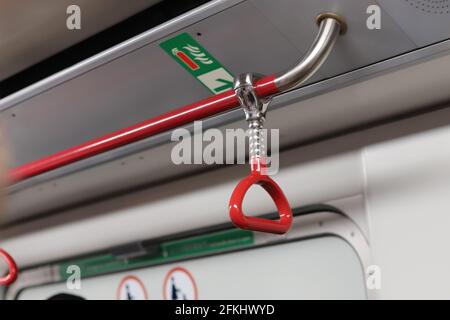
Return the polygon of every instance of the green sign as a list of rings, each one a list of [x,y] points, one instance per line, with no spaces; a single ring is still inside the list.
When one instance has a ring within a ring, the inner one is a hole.
[[[165,41],[160,44],[161,48],[183,67],[188,72],[205,86],[214,94],[218,94],[233,88],[233,83],[234,79],[233,75],[229,72],[205,49],[194,39],[187,33],[183,33]]]
[[[165,242],[158,245],[158,250],[150,254],[134,258],[122,259],[118,258],[111,254],[106,254],[88,257],[77,260],[67,261],[59,264],[60,277],[66,280],[72,275],[66,271],[70,265],[76,265],[80,267],[82,276],[87,277],[113,272],[122,271],[136,268],[147,267],[180,260],[211,254],[230,251],[242,248],[251,247],[254,243],[254,236],[253,232],[239,229],[231,229],[233,230],[221,231],[206,235],[192,237],[184,239]]]

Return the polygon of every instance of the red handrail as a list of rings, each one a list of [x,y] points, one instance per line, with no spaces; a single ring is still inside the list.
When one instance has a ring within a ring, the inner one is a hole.
[[[78,161],[115,148],[149,137],[168,130],[230,110],[239,106],[234,90],[230,90],[220,94],[174,110],[142,122],[126,128],[119,130],[70,148],[61,151],[54,154],[12,169],[9,172],[9,182],[14,183]],[[278,93],[279,91],[275,83],[275,75],[262,78],[256,83],[256,91],[259,96],[264,97]]]

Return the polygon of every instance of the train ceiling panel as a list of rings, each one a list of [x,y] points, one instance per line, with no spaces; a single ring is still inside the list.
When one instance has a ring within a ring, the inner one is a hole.
[[[391,18],[392,17],[412,41],[419,46],[423,46],[449,38],[450,30],[450,0],[376,0]]]
[[[160,47],[161,42],[184,32],[189,33],[234,75],[248,71],[268,74],[283,71],[299,60],[306,51],[317,33],[315,18],[319,12],[332,11],[344,16],[348,23],[348,33],[340,38],[329,59],[307,86],[275,99],[273,107],[277,109],[279,119],[287,119],[286,127],[294,128],[302,114],[300,105],[290,110],[297,110],[288,117],[283,117],[283,110],[312,96],[326,93],[415,62],[448,53],[450,49],[447,42],[426,48],[419,47],[450,38],[450,28],[437,36],[432,23],[422,25],[432,36],[419,42],[391,11],[395,8],[380,1],[382,22],[380,30],[368,30],[366,21],[369,16],[366,11],[373,1],[335,0],[298,1],[294,0],[217,0],[208,3],[34,85],[0,100],[0,120],[6,142],[10,148],[11,164],[15,166],[34,160],[209,96],[210,92],[166,54]],[[28,218],[35,212],[49,211],[78,202],[153,182],[163,180],[176,172],[187,174],[190,168],[174,168],[174,164],[164,163],[161,150],[169,151],[170,135],[163,134],[59,169],[10,186],[12,211],[20,218]],[[374,107],[367,113],[372,120],[409,110],[407,105],[396,108],[392,103],[390,113],[384,106]],[[314,127],[314,135],[309,132],[294,130],[289,138],[290,144],[300,141],[305,137],[313,138],[327,132],[329,126]],[[238,111],[218,116],[208,122],[213,126],[219,127],[242,118],[242,114]],[[124,169],[121,158],[131,157],[139,153],[144,154],[143,158],[161,162],[150,165],[137,159],[132,169]],[[48,195],[54,199],[56,184],[60,197],[53,202],[43,195],[41,185],[51,186]],[[354,123],[345,122],[347,127],[369,119],[361,111],[361,117],[354,117]],[[64,187],[52,180],[64,180]],[[316,105],[311,110],[323,111]]]
[[[345,17],[349,27],[346,35],[339,40],[333,53],[321,69],[321,73],[328,77],[359,68],[414,49],[415,45],[389,16],[382,13],[382,28],[378,30],[369,30],[366,23],[369,16],[366,12],[367,8],[374,3],[370,0],[342,0],[338,1],[330,0],[301,1],[291,0],[282,0],[283,4],[269,0],[251,0],[254,4],[266,17],[268,21],[279,29],[301,52],[305,52],[305,47],[311,43],[315,35],[317,26],[312,22],[318,13],[329,11],[335,12]]]
[[[207,90],[159,47],[164,33],[157,32],[152,34],[148,44],[139,49],[115,59],[58,86],[12,107],[2,113],[2,123],[6,138],[12,149],[12,157],[13,165],[21,164],[121,128],[206,97],[212,94]],[[254,12],[254,7],[249,3],[243,3],[179,31],[190,33],[228,69],[235,74],[249,70],[256,70],[262,73],[271,73],[275,70],[285,69],[295,62],[301,54],[278,30],[268,23],[262,14]],[[238,31],[245,21],[246,33]],[[249,36],[253,38],[250,45],[247,40]],[[254,54],[263,50],[266,54]],[[305,43],[306,50],[309,43]]]
[[[178,107],[204,98],[210,94],[202,85],[169,57],[159,46],[160,41],[180,32],[189,32],[228,69],[235,74],[250,71],[269,74],[287,69],[305,53],[317,32],[315,18],[319,12],[333,10],[345,16],[349,24],[349,34],[342,38],[330,59],[313,80],[317,81],[379,61],[416,48],[414,44],[394,22],[386,17],[381,30],[367,30],[365,9],[372,1],[330,1],[326,0],[304,1],[286,0],[278,1],[256,0],[243,2],[216,13],[208,7],[198,12],[209,16],[169,35],[167,31],[153,30],[148,37],[139,42],[140,48],[111,61],[106,56],[98,67],[73,78],[17,104],[0,103],[0,108],[6,109],[0,117],[7,141],[11,148],[12,165],[16,166],[47,155]]]

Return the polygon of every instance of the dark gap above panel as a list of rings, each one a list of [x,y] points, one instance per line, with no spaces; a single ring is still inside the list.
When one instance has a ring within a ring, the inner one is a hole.
[[[111,27],[72,46],[0,82],[0,99],[5,97],[49,76],[73,65],[135,36],[176,17],[197,7],[210,1],[210,0],[165,0]]]

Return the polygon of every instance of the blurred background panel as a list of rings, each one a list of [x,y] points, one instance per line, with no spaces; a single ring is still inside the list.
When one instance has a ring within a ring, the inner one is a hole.
[[[0,0],[0,80],[7,78],[59,52],[135,14],[162,1],[160,0],[73,0]],[[70,30],[66,27],[66,21],[69,16],[66,9],[71,5],[78,5],[81,10],[81,30]]]

